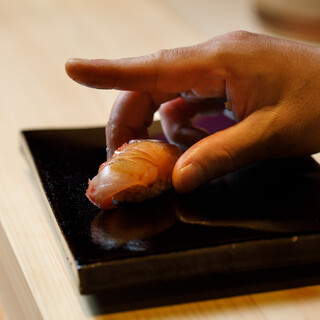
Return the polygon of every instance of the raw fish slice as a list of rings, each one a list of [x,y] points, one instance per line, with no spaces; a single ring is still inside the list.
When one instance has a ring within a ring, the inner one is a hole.
[[[172,185],[171,181],[173,168],[181,153],[180,149],[174,145],[156,140],[133,140],[116,150],[112,158],[100,166],[98,173],[92,180],[89,180],[89,184],[86,195],[92,203],[104,210],[110,209],[114,207],[114,202],[124,201],[135,202],[140,202],[148,198],[156,197],[165,191],[169,189]]]

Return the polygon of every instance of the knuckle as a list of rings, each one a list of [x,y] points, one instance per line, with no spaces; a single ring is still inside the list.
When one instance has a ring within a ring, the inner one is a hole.
[[[254,53],[255,48],[254,44],[259,40],[256,34],[245,31],[239,30],[241,31],[235,31],[225,34],[214,41],[214,54],[216,59],[221,65],[228,66],[229,69],[232,69],[238,66],[238,62],[244,63],[243,59],[244,60],[248,60],[253,55],[250,53]]]
[[[165,65],[167,69],[167,73],[169,73],[168,68],[169,64],[170,65],[174,68],[174,64],[172,64],[172,59],[176,54],[176,50],[179,50],[177,49],[162,49],[158,51],[147,55],[142,57],[143,60],[148,62],[152,67],[153,77],[153,85],[154,91],[163,91],[163,85],[167,82],[163,80],[167,78],[165,78],[165,74],[163,70],[163,69]]]
[[[173,57],[181,55],[186,50],[183,48],[174,48],[170,49],[162,49],[150,55],[155,60],[161,62],[159,63],[165,62],[172,58]]]
[[[167,59],[167,58],[170,54],[169,53],[170,50],[166,49],[161,49],[154,53],[150,54],[150,56],[153,60],[161,63],[162,62]]]
[[[224,137],[222,132],[218,132],[214,134],[216,143],[215,146],[215,151],[213,151],[211,156],[210,158],[215,160],[210,160],[210,162],[214,163],[214,165],[208,166],[209,170],[213,170],[215,173],[219,172],[219,176],[223,175],[227,173],[235,170],[239,168],[239,164],[237,162],[237,158],[235,154],[227,147],[223,141],[224,141]]]
[[[223,147],[222,146],[218,152],[217,150],[217,154],[216,158],[217,160],[215,165],[219,168],[220,174],[221,175],[223,175],[229,172],[231,172],[237,169],[238,167],[236,163],[235,157],[232,154],[227,148]]]
[[[230,39],[240,41],[249,41],[256,36],[252,33],[247,31],[239,30],[238,31],[234,31],[229,33],[228,36]]]
[[[294,121],[298,119],[293,119],[292,115],[289,115],[284,112],[277,111],[273,116],[270,116],[268,128],[268,141],[270,146],[272,146],[272,150],[276,153],[281,152],[286,149],[286,145],[290,145],[294,140],[295,135],[300,130],[297,130],[297,126],[292,127],[292,123],[299,123],[299,121]]]

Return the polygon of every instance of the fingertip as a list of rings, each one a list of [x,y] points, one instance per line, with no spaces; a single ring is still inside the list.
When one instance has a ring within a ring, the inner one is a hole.
[[[75,63],[81,62],[83,59],[79,58],[71,58],[66,61],[66,66],[69,65],[71,65]]]
[[[79,71],[81,67],[89,61],[90,61],[89,59],[77,58],[71,58],[67,60],[65,64],[65,69],[67,73],[70,77],[75,74]]]
[[[197,162],[193,162],[189,164],[179,169],[179,168],[176,169],[173,176],[173,184],[175,189],[180,193],[188,193],[192,191],[206,182],[205,176],[202,167]]]
[[[87,87],[100,89],[105,88],[100,85],[101,79],[101,71],[99,70],[100,66],[99,60],[90,59],[76,58],[72,58],[67,60],[65,64],[65,69],[68,76],[73,80],[78,83]]]
[[[65,70],[68,76],[73,79],[74,77],[74,72],[77,67],[79,59],[75,58],[70,58],[72,59],[68,59],[65,64]]]
[[[83,63],[89,62],[94,60],[91,59],[79,58],[78,58],[71,58],[67,60],[66,64],[71,64],[69,65]]]
[[[70,66],[72,66],[75,62],[76,64],[78,59],[76,58],[71,58],[67,60],[65,64],[65,66],[66,70],[70,68]]]

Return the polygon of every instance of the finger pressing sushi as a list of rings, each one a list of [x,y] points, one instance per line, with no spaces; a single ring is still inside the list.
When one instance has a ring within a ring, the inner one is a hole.
[[[101,209],[106,210],[114,208],[116,202],[140,202],[146,199],[158,196],[172,187],[172,174],[174,166],[181,154],[181,150],[176,146],[162,141],[146,139],[144,140],[132,140],[128,143],[126,143],[114,152],[112,158],[101,165],[97,174],[89,183],[86,195],[90,201]]]

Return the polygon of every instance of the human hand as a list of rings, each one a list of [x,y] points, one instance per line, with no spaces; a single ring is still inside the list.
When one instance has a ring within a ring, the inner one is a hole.
[[[80,83],[95,88],[124,90],[115,101],[106,130],[107,142],[109,149],[109,156],[123,143],[135,138],[147,138],[147,128],[152,123],[154,111],[159,110],[164,131],[169,141],[189,148],[178,161],[173,171],[173,185],[180,192],[188,192],[214,178],[253,163],[273,157],[284,157],[310,154],[320,151],[320,48],[266,36],[244,32],[232,32],[194,46],[161,51],[141,57],[112,60],[96,60],[70,59],[66,65],[66,71],[71,78]],[[237,123],[231,127],[209,136],[204,130],[194,127],[191,120],[197,114],[221,110],[221,99],[227,99]]]

